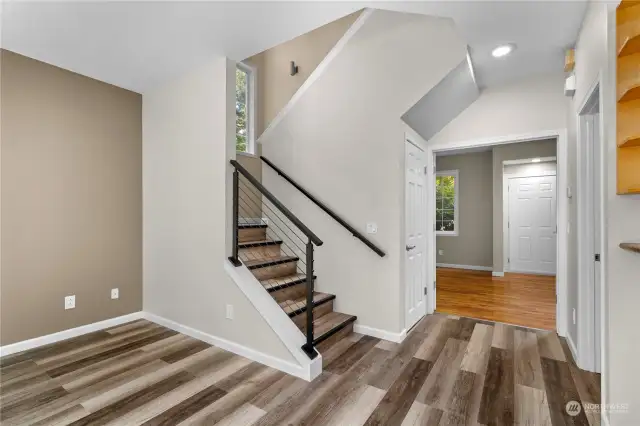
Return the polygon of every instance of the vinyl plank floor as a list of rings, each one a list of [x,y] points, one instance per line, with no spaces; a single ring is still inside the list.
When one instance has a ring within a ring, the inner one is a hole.
[[[346,336],[323,349],[324,372],[309,383],[144,320],[140,320],[0,359],[0,419],[3,425],[211,425],[379,425],[402,426],[425,425],[487,426],[494,425],[593,425],[596,413],[584,412],[572,417],[566,411],[567,402],[598,403],[600,398],[600,375],[578,369],[565,342],[554,333],[452,315],[436,314],[422,319],[400,344],[356,334]]]

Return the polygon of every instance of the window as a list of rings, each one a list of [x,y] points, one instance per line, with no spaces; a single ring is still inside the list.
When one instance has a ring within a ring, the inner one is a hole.
[[[242,63],[238,63],[236,70],[236,148],[238,152],[254,153],[254,122],[255,112],[254,114],[255,73],[252,68]]]
[[[436,173],[436,235],[442,235],[457,236],[459,231],[458,226],[458,169],[451,171],[442,171]]]

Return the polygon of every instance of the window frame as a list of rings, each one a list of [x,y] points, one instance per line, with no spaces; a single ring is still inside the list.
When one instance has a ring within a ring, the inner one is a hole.
[[[237,148],[235,152],[246,155],[255,155],[256,151],[255,148],[256,144],[255,137],[256,109],[256,77],[257,69],[243,62],[237,62],[236,68],[246,73],[247,75],[247,147],[246,151],[238,151]]]
[[[438,171],[435,173],[436,177],[441,176],[454,176],[454,221],[453,219],[454,227],[454,231],[441,231],[436,229],[436,236],[459,236],[459,170],[444,170],[442,171]],[[434,224],[434,228],[436,227],[437,219],[437,182],[434,186],[434,199],[436,203]],[[434,178],[434,183],[436,181]]]

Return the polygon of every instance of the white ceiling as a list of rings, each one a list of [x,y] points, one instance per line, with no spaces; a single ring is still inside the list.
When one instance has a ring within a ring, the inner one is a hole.
[[[24,2],[2,2],[2,47],[118,86],[141,92],[204,61],[213,55],[225,55],[236,60],[240,60],[311,30],[363,7],[373,7],[405,12],[452,17],[469,44],[478,82],[482,86],[490,86],[533,74],[562,70],[564,49],[574,43],[586,8],[586,0],[543,2],[533,1],[490,1],[383,2],[283,2],[269,1],[247,2]],[[490,56],[491,49],[502,43],[517,43],[518,49],[508,57],[497,60]]]

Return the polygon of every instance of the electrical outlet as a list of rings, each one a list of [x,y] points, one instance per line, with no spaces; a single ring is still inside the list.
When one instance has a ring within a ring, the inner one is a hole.
[[[75,295],[70,295],[72,296],[66,296],[64,300],[64,306],[65,310],[72,309],[76,308],[75,307]]]
[[[377,232],[377,224],[375,223],[367,223],[367,233],[370,234],[376,234]]]
[[[574,308],[572,312],[573,312],[573,324],[576,325],[576,309]]]
[[[114,288],[112,289],[111,290],[111,299],[118,299],[119,297],[119,290],[118,288]]]
[[[232,320],[233,320],[234,316],[234,310],[233,305],[229,304],[227,304],[226,307],[226,318]]]
[[[442,249],[438,250],[438,254],[441,256],[444,255],[444,250],[440,250]]]

